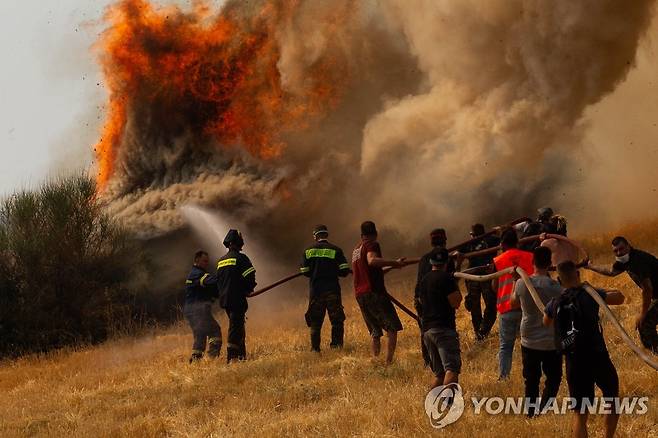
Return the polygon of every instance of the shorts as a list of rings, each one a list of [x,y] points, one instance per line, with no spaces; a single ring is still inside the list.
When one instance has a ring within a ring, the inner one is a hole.
[[[595,385],[601,389],[603,397],[618,397],[619,393],[619,382],[617,372],[606,350],[601,352],[590,352],[582,353],[577,355],[571,354],[566,354],[566,374],[570,397],[576,399],[576,404],[573,410],[580,410],[586,398],[591,405],[594,403],[595,389]]]
[[[370,292],[364,294],[358,295],[356,299],[371,337],[378,338],[383,335],[383,331],[390,332],[402,331],[402,325],[400,320],[391,301],[386,295]]]
[[[423,336],[423,340],[428,350],[431,362],[431,368],[433,372],[437,377],[443,375],[446,371],[450,371],[459,374],[461,370],[461,354],[459,340],[459,335],[455,329],[441,327],[439,328],[432,328],[424,332]]]

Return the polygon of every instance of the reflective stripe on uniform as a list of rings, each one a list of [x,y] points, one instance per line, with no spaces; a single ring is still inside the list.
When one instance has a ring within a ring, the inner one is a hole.
[[[187,281],[186,279],[186,284],[193,284],[193,281],[188,279]]]
[[[499,283],[499,289],[501,289],[508,285],[509,284],[515,283],[515,281],[513,277],[508,279],[507,279]]]
[[[300,270],[301,273],[306,273],[310,271],[310,268],[308,267],[301,267]]]
[[[221,268],[228,266],[233,266],[237,264],[237,259],[235,258],[228,258],[230,259],[221,260],[218,262],[217,267],[218,269]]]
[[[336,254],[336,250],[332,249],[324,249],[312,248],[305,251],[306,259],[315,258],[324,258],[335,259]]]
[[[255,272],[255,268],[253,267],[251,267],[247,269],[242,273],[243,278],[244,277],[245,277],[254,272]]]
[[[350,265],[347,263],[346,263],[339,265],[339,268],[340,270],[345,269],[349,269]]]
[[[200,281],[200,285],[203,286],[204,286],[204,280],[210,275],[207,273],[201,277]]]

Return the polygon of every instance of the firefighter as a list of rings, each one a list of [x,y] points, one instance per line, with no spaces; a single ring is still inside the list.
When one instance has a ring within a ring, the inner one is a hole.
[[[300,268],[300,272],[310,279],[309,307],[304,317],[310,330],[311,350],[320,353],[321,331],[326,311],[332,326],[330,348],[342,348],[343,344],[345,315],[343,309],[341,298],[341,290],[338,277],[346,277],[350,272],[350,266],[347,262],[342,249],[328,242],[328,228],[324,225],[317,225],[312,233],[317,242],[304,251]]]
[[[245,332],[245,319],[248,306],[247,297],[254,289],[256,285],[255,274],[255,269],[247,256],[241,252],[244,242],[242,235],[237,229],[230,229],[223,242],[228,251],[224,256],[219,259],[217,266],[217,280],[220,306],[226,311],[229,321],[227,341],[227,362],[246,359]]]
[[[221,327],[212,315],[212,303],[217,297],[217,277],[207,272],[209,264],[209,257],[207,252],[200,250],[195,253],[193,267],[186,281],[186,292],[183,313],[192,330],[194,341],[190,363],[202,358],[206,349],[206,339],[208,343],[208,356],[214,358],[219,356],[222,344]]]

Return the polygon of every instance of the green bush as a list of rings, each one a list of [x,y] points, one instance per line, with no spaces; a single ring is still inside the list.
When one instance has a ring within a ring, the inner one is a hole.
[[[83,174],[51,180],[37,190],[17,193],[4,200],[0,206],[0,355],[12,355],[27,352],[42,351],[67,345],[98,342],[107,338],[115,329],[130,323],[134,297],[128,286],[140,249],[127,233],[104,212],[97,201],[95,182]]]

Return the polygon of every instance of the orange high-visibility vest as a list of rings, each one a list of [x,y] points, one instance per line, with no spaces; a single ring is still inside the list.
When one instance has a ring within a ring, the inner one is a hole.
[[[514,266],[520,267],[530,275],[534,273],[533,260],[533,254],[529,252],[513,248],[505,252],[494,258],[495,270],[500,271],[509,267]],[[497,311],[502,314],[512,310],[512,305],[511,300],[514,289],[515,280],[513,274],[506,274],[498,278],[497,303]]]

